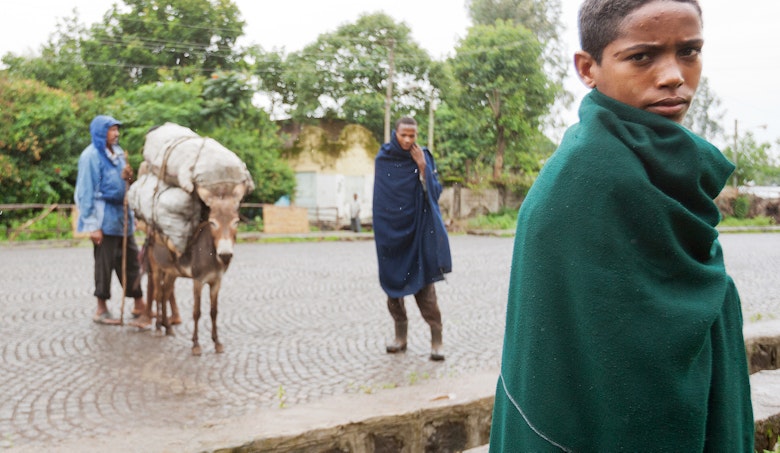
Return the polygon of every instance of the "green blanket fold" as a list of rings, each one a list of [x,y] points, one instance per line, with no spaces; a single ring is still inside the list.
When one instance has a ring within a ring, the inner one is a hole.
[[[672,121],[618,102],[594,90],[581,102],[579,123],[568,130],[560,146],[543,169],[520,210],[511,272],[501,376],[498,381],[490,451],[671,451],[752,451],[753,425],[739,296],[725,269],[716,228],[720,215],[713,201],[734,168],[715,147]]]

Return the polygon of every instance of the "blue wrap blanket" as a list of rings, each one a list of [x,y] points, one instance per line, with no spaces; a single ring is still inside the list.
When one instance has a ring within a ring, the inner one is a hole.
[[[401,297],[416,293],[426,285],[444,279],[444,274],[451,271],[451,257],[447,234],[438,205],[438,201],[442,188],[438,180],[434,159],[427,149],[423,148],[427,164],[423,184],[420,179],[418,167],[408,151],[404,151],[399,144],[394,130],[391,141],[381,146],[375,161],[375,174],[373,204],[373,224],[378,263],[380,284],[389,297]]]

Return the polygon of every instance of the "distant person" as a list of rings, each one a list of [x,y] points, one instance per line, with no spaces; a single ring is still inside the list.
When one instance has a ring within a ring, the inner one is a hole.
[[[580,49],[573,59],[579,76],[591,90],[580,103],[580,122],[572,126],[528,193],[519,213],[512,265],[501,371],[497,386],[490,441],[490,452],[537,452],[560,451],[591,452],[753,452],[754,428],[739,295],[731,278],[727,275],[716,228],[721,216],[714,200],[735,168],[717,148],[680,125],[692,101],[702,71],[702,13],[697,0],[585,0],[579,12]]]
[[[448,238],[438,205],[438,201],[442,188],[437,178],[437,172],[432,153],[416,144],[417,124],[413,118],[404,117],[399,120],[391,136],[391,141],[382,145],[376,158],[373,203],[373,224],[379,271],[380,284],[387,295],[387,305],[395,324],[395,340],[385,348],[388,353],[398,353],[407,350],[407,331],[408,321],[404,304],[404,296],[414,295],[421,314],[431,329],[431,348],[430,359],[436,361],[444,360],[441,314],[438,305],[434,283],[444,279],[444,274],[451,272],[451,259]]]
[[[90,128],[92,142],[81,154],[79,158],[75,200],[79,213],[77,231],[89,233],[93,244],[95,295],[97,299],[97,308],[92,321],[102,324],[117,325],[121,322],[113,317],[106,304],[111,296],[111,278],[114,271],[121,282],[123,236],[127,231],[127,245],[124,255],[126,262],[126,296],[134,298],[133,317],[139,317],[145,309],[140,280],[139,264],[137,260],[138,249],[133,237],[133,213],[128,211],[128,223],[125,225],[124,204],[126,184],[133,176],[133,170],[127,162],[124,152],[118,144],[120,122],[110,116],[98,115],[91,121]]]
[[[356,192],[353,196],[353,200],[350,204],[350,208],[351,230],[354,232],[361,232],[360,207],[360,203]]]

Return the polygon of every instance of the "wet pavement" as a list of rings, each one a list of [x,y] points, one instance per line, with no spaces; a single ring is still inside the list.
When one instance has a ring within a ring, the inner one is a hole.
[[[392,334],[392,325],[377,278],[373,241],[278,243],[240,243],[221,290],[218,325],[225,353],[215,355],[206,306],[199,326],[203,356],[191,356],[192,315],[192,282],[179,280],[175,289],[184,320],[172,338],[130,327],[101,326],[90,322],[94,309],[91,247],[42,248],[38,246],[0,247],[0,450],[55,449],[62,445],[99,438],[117,438],[157,428],[168,436],[250,414],[265,413],[284,415],[284,410],[350,394],[368,395],[398,387],[408,387],[439,379],[453,379],[498,370],[513,238],[452,236],[454,272],[436,286],[444,319],[445,363],[429,362],[429,332],[411,298],[406,298],[410,317],[408,353],[390,356],[383,351]],[[780,234],[722,234],[728,269],[742,294],[745,322],[780,317]],[[116,278],[110,308],[118,315],[121,291]],[[128,298],[125,308],[127,322],[132,305]]]

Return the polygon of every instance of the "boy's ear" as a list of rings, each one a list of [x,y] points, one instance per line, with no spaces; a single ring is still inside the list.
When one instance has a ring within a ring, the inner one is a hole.
[[[575,52],[574,62],[577,73],[582,82],[589,88],[596,88],[596,74],[598,65],[593,57],[589,53],[582,50]]]

